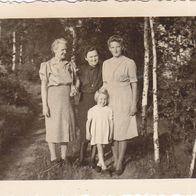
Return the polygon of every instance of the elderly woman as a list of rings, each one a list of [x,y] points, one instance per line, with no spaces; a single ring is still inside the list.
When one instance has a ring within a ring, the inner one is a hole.
[[[136,105],[137,87],[136,66],[133,60],[128,58],[123,55],[123,51],[124,47],[123,40],[120,36],[111,36],[108,41],[108,47],[113,57],[104,62],[102,71],[103,73],[103,80],[104,86],[108,89],[109,95],[109,106],[113,109],[114,117],[114,135],[113,137],[114,141],[112,147],[113,154],[114,160],[113,169],[117,175],[121,175],[123,172],[123,161],[127,146],[127,140],[137,136],[138,134],[135,114],[137,110]]]
[[[67,52],[67,41],[62,38],[55,40],[52,45],[51,48],[55,56],[50,60],[41,64],[40,70],[39,72],[41,80],[41,93],[43,109],[43,113],[45,116],[46,136],[46,140],[48,143],[50,153],[50,157],[51,163],[59,163],[59,159],[62,163],[66,163],[67,153],[67,143],[75,139],[75,121],[74,114],[70,100],[70,94],[75,94],[77,91],[77,86],[74,86],[73,81],[76,80],[79,86],[78,79],[74,79],[75,74],[72,64],[65,60],[65,56]],[[55,144],[60,144],[61,148],[61,158],[57,159],[55,148]]]

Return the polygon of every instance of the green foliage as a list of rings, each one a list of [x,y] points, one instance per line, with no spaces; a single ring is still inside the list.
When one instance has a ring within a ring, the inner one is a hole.
[[[193,18],[172,18],[162,19],[162,18],[157,21],[157,30],[156,37],[157,41],[158,57],[159,66],[158,67],[158,73],[159,95],[158,93],[159,101],[159,107],[160,117],[168,119],[171,123],[171,134],[175,140],[187,140],[185,139],[191,140],[195,138],[194,121],[194,110],[196,106],[195,99],[195,66],[194,62],[196,57],[194,52],[194,43],[195,39],[193,29],[194,22]]]
[[[5,104],[9,105],[13,104],[17,106],[25,106],[29,105],[30,99],[29,95],[23,86],[21,85],[16,76],[12,75],[6,76],[8,75],[5,75],[0,77],[0,95],[1,101],[0,99],[1,104]]]

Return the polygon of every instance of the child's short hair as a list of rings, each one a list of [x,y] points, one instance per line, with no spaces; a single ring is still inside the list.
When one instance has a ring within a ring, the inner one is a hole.
[[[107,104],[108,102],[109,96],[108,92],[106,88],[103,87],[101,88],[100,89],[96,91],[94,98],[96,102],[97,102],[100,95],[102,94],[106,96],[107,98]]]

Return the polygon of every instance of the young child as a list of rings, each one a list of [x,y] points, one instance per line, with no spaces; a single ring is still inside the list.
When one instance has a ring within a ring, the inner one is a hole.
[[[107,106],[109,97],[107,90],[103,88],[99,89],[101,90],[96,91],[95,96],[95,100],[98,104],[89,109],[87,117],[86,130],[86,139],[90,141],[91,145],[95,145],[97,146],[98,154],[98,160],[97,167],[102,169],[100,170],[105,171],[107,170],[106,164],[105,166],[104,158],[103,145],[107,144],[112,140],[113,134],[113,113],[111,109]]]

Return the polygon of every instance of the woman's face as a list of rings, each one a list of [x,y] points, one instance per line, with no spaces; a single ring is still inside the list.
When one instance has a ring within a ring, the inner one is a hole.
[[[55,57],[56,57],[60,60],[66,59],[65,58],[67,52],[67,48],[66,44],[62,43],[57,44],[54,48]]]
[[[115,41],[114,41],[110,43],[109,48],[109,49],[111,53],[114,57],[119,57],[122,53],[122,47],[120,43]]]
[[[95,50],[91,51],[89,51],[86,56],[85,59],[88,63],[90,66],[95,67],[98,63],[99,59],[98,52]]]

